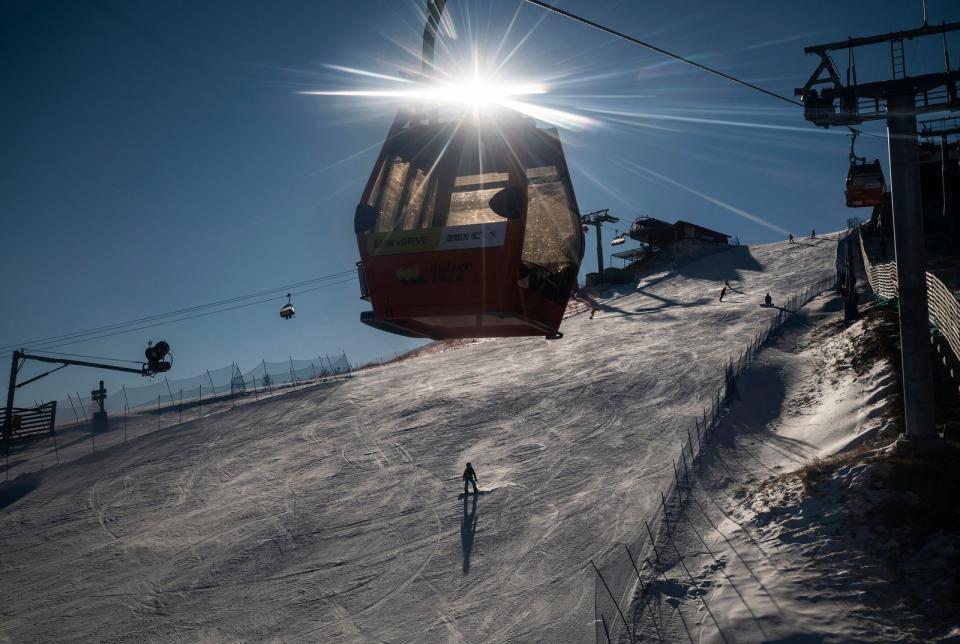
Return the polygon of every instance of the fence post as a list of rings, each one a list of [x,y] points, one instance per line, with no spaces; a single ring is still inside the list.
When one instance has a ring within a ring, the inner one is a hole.
[[[675,459],[672,459],[673,469],[675,475],[675,479],[677,486],[677,492],[681,505],[683,502],[682,492]]]
[[[683,462],[685,473],[688,489],[689,490],[691,486],[690,482],[689,469],[688,470],[684,451],[684,447],[682,441],[680,445],[681,447],[681,455]]]
[[[127,439],[127,425],[128,413],[129,407],[128,398],[125,391],[125,384],[122,387],[122,392],[124,396],[125,405],[124,420],[124,443]]]
[[[180,389],[179,397],[178,420],[179,425],[182,421],[183,395],[182,386]]]
[[[664,515],[664,521],[666,521],[668,532],[670,528],[670,522],[668,516],[669,514],[668,509],[663,491],[659,490],[661,498]]]
[[[619,603],[613,595],[601,574],[595,563],[591,559],[591,564],[594,568],[599,578],[613,601],[622,620],[629,636],[633,641],[633,634],[626,619],[619,606]]]
[[[654,536],[647,521],[645,521],[645,526],[647,531],[650,538],[651,545],[654,551],[658,569],[663,570],[663,568],[657,547],[656,546],[656,541]]]
[[[71,407],[75,416],[75,420],[78,425],[79,423],[79,417],[73,404],[73,401],[71,396],[68,392],[68,399],[71,405]]]
[[[216,394],[216,391],[215,386],[212,380],[209,370],[206,370],[206,374],[210,383],[214,398],[215,398]]]
[[[157,403],[157,420],[158,418],[157,428],[159,431],[160,427],[160,416],[161,400],[161,396],[162,395],[158,394]]]
[[[81,401],[81,397],[80,397],[79,393],[77,393],[77,397],[78,405],[84,415],[84,421],[85,423],[89,422],[87,416],[86,411]]]
[[[695,458],[696,458],[693,453],[693,445],[691,433],[689,432],[689,428],[690,427],[686,426],[686,431],[688,435],[688,444],[690,445],[691,455],[691,460],[695,462]]]
[[[605,634],[607,640],[607,644],[612,644],[610,634],[606,622],[604,615],[601,612],[601,619]]]
[[[202,384],[201,382],[199,389],[198,413],[198,418],[202,420]]]
[[[296,390],[296,379],[293,365],[292,360],[292,356],[289,356],[290,367],[290,371],[292,380],[292,385],[294,390]]]

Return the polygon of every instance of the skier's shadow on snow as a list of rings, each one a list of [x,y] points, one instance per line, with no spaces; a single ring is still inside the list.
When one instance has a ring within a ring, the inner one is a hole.
[[[466,575],[469,571],[471,554],[477,523],[477,512],[478,494],[471,495],[472,501],[470,510],[468,513],[468,502],[467,497],[464,497],[463,504],[463,517],[461,525],[461,537],[463,553],[463,571]]]

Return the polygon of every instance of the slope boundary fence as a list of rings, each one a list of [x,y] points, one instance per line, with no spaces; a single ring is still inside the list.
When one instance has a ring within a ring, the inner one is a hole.
[[[943,365],[949,368],[953,379],[960,379],[956,365],[960,364],[960,303],[944,282],[931,272],[925,272],[928,300],[928,313],[931,326],[931,342],[940,354],[944,354],[945,347],[953,354],[952,367],[946,355],[940,355]],[[867,249],[864,225],[859,228],[860,247],[864,266],[868,281],[875,295],[880,298],[890,300],[898,298],[898,277],[896,261],[879,261],[871,256]]]
[[[305,388],[331,386],[353,376],[354,368],[345,354],[301,360],[291,358],[280,362],[263,361],[253,369],[243,373],[236,363],[192,377],[172,380],[162,377],[145,386],[114,389],[105,401],[106,419],[95,422],[96,403],[68,393],[65,400],[36,403],[32,408],[16,409],[19,424],[14,437],[15,455],[7,454],[4,464],[4,480],[18,473],[34,473],[102,449],[157,430],[175,428],[183,423],[198,421],[234,408]]]
[[[621,552],[614,551],[604,563],[594,562],[595,632],[597,644],[609,644],[622,641],[636,642],[636,626],[641,620],[650,600],[644,581],[644,572],[648,578],[666,577],[658,546],[664,538],[672,543],[674,520],[689,499],[689,493],[704,451],[708,447],[735,392],[737,378],[753,364],[754,360],[769,339],[777,334],[782,326],[793,318],[799,310],[813,299],[836,285],[836,274],[826,273],[788,300],[751,340],[736,360],[729,360],[725,366],[721,383],[713,393],[709,405],[703,407],[702,416],[693,418],[694,423],[686,428],[687,441],[681,440],[672,463],[674,476],[666,488],[659,490],[660,503],[653,516],[645,520],[645,532],[631,544],[624,544]],[[711,614],[705,598],[700,596],[707,614]],[[658,623],[652,619],[655,630]]]

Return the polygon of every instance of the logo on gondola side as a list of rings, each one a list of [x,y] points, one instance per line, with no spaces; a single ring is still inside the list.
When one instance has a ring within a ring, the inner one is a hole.
[[[470,262],[459,262],[457,263],[435,264],[430,264],[430,274],[431,282],[435,284],[445,284],[464,283],[465,279],[465,275],[473,271],[473,264]]]
[[[399,269],[396,273],[397,278],[401,284],[425,284],[426,280],[420,275],[419,266],[415,265]]]

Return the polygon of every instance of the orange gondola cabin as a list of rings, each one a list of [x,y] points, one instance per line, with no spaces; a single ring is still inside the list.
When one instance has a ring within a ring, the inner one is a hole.
[[[851,162],[846,180],[845,189],[846,207],[871,207],[881,204],[886,187],[881,165],[879,160],[868,162],[854,158]]]
[[[449,122],[429,121],[411,112],[397,115],[356,211],[355,226],[361,260],[359,265],[362,298],[371,302],[373,311],[363,312],[360,320],[373,327],[402,335],[436,339],[482,337],[530,336],[561,337],[559,327],[576,280],[584,248],[578,208],[557,130],[539,128],[530,120],[510,112]]]

